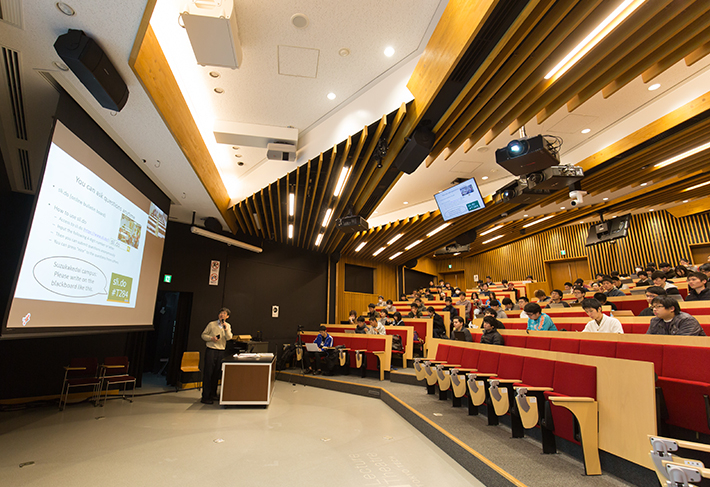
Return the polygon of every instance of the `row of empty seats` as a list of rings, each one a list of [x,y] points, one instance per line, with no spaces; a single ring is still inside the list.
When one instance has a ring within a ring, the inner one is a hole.
[[[60,396],[59,409],[63,410],[66,405],[71,388],[90,388],[92,392],[90,399],[94,401],[96,405],[101,405],[101,397],[103,396],[104,405],[108,395],[108,391],[111,386],[123,386],[124,394],[128,384],[133,384],[131,402],[135,391],[136,377],[129,375],[129,363],[126,356],[119,357],[106,357],[103,364],[99,365],[97,358],[79,358],[71,359],[69,365],[64,367],[65,371],[64,379]]]

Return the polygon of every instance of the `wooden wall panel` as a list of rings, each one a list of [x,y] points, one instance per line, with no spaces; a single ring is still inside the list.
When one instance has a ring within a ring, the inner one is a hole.
[[[422,257],[418,259],[417,267],[416,265],[413,270],[425,273],[434,275],[438,275],[439,273],[436,261],[429,257]]]
[[[367,309],[367,304],[371,302],[377,302],[378,295],[383,295],[385,299],[391,299],[395,301],[398,300],[396,284],[396,266],[389,265],[348,257],[344,257],[337,263],[336,290],[336,322],[347,319],[350,310],[355,309],[359,313]],[[345,280],[344,272],[345,264],[351,264],[364,266],[374,268],[374,294],[346,292],[344,284]]]
[[[644,266],[649,262],[659,263],[665,261],[675,265],[681,257],[690,258],[690,245],[710,241],[710,211],[678,219],[666,211],[658,211],[632,216],[628,238],[589,247],[584,246],[590,224],[574,225],[549,230],[499,248],[465,259],[436,259],[438,273],[447,270],[450,263],[456,268],[465,269],[467,288],[473,287],[473,275],[491,275],[496,282],[503,279],[520,280],[529,275],[540,282],[546,280],[544,261],[581,257],[587,257],[592,275],[598,272],[623,271],[631,273],[636,265]],[[563,249],[566,255],[560,255]]]

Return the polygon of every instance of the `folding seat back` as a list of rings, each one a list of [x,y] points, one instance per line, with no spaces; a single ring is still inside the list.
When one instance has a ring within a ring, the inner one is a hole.
[[[500,354],[497,376],[503,379],[515,379],[520,380],[522,376],[522,372],[524,360],[524,356],[505,354]]]
[[[661,376],[699,382],[710,383],[710,352],[710,348],[667,345],[665,345],[663,352],[663,364]]]
[[[569,328],[565,328],[569,331],[580,332],[582,332],[586,326],[586,323],[572,323]]]
[[[342,345],[346,348],[351,348],[351,338],[349,337],[334,337],[334,346],[337,346]]]
[[[550,337],[534,336],[528,336],[526,343],[526,348],[532,349],[543,350],[550,350]]]
[[[663,360],[663,345],[658,344],[642,343],[618,342],[616,350],[616,358],[622,359],[642,361],[652,362],[654,365],[654,371],[657,376],[661,376]]]
[[[367,350],[367,340],[366,338],[358,337],[352,337],[350,341],[350,348],[353,350]]]
[[[481,351],[479,355],[478,366],[477,365],[478,372],[483,373],[497,373],[498,366],[499,360],[499,353],[492,352],[486,351]]]
[[[567,353],[572,353],[576,354],[579,353],[580,341],[579,339],[552,338],[550,342],[550,351],[562,352]]]
[[[623,322],[621,323],[624,334],[632,334],[634,333],[633,328],[634,330],[634,324],[630,323],[626,323]]]
[[[453,364],[461,364],[462,355],[464,351],[464,347],[452,346],[451,347],[447,358],[447,362]]]
[[[649,328],[649,324],[644,323],[642,324],[638,323],[634,323],[632,326],[632,333],[637,334],[645,334]]]
[[[371,352],[376,351],[384,351],[386,346],[386,340],[382,338],[377,338],[373,337],[365,340],[367,340],[367,350]]]
[[[477,368],[478,361],[480,352],[480,350],[476,349],[472,349],[466,348],[463,353],[460,364],[461,364],[462,368]]]
[[[527,342],[527,338],[529,338],[524,335],[505,335],[504,338],[506,346],[511,347],[525,348]]]
[[[555,372],[552,386],[555,391],[546,393],[546,397],[553,396],[590,397],[596,399],[596,367],[563,362],[556,362],[555,367]],[[579,444],[578,438],[575,434],[574,417],[572,413],[564,407],[551,405],[551,410],[553,418],[554,432],[557,436]]]
[[[614,358],[616,354],[616,342],[600,340],[591,340],[580,339],[580,349],[579,353],[585,355],[589,355]]]
[[[480,343],[482,335],[482,333],[476,332],[471,332],[473,341],[475,343]]]
[[[440,361],[447,361],[449,352],[451,347],[450,345],[446,344],[439,344],[438,346],[436,355],[435,360]]]
[[[529,386],[544,387],[552,387],[555,365],[555,361],[551,360],[541,359],[533,357],[525,357],[522,375],[522,383]]]

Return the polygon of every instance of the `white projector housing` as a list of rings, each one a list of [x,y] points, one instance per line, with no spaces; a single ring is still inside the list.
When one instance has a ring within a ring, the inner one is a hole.
[[[292,162],[296,160],[296,146],[291,144],[277,143],[269,143],[267,146],[267,160],[275,160],[287,162]]]
[[[203,65],[227,67],[234,69],[241,67],[243,54],[238,35],[237,17],[234,13],[234,0],[223,0],[205,1],[195,0],[188,4],[187,11],[182,13],[181,18],[189,38],[198,64]]]

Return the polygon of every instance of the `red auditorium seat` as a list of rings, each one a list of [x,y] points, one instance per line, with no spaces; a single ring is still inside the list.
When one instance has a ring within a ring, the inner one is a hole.
[[[550,337],[534,336],[528,336],[526,344],[526,348],[530,349],[545,350],[550,350]]]
[[[580,346],[580,339],[570,339],[552,338],[550,344],[550,351],[570,353],[578,354]]]
[[[616,354],[616,342],[610,341],[586,340],[580,340],[580,354],[614,358]]]

